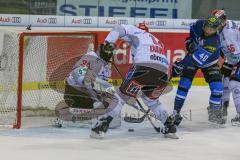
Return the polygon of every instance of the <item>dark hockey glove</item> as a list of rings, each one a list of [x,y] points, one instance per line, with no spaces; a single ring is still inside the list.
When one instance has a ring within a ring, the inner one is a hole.
[[[194,52],[195,48],[196,50],[197,45],[191,37],[187,37],[185,41],[185,46],[188,52],[190,53]]]
[[[234,66],[230,64],[229,64],[226,62],[224,62],[221,68],[221,72],[224,77],[230,77],[231,74]]]
[[[182,61],[179,62],[175,61],[172,67],[172,76],[170,77],[178,77],[182,75],[183,73],[183,71],[185,67],[181,62]]]
[[[105,43],[100,45],[100,49],[99,53],[100,51],[100,56],[104,61],[109,62],[110,62],[111,57],[112,59],[114,48],[115,50],[115,45],[113,43],[105,42]]]

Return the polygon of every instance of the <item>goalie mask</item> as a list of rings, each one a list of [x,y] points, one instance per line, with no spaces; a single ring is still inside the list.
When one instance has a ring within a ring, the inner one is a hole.
[[[107,62],[110,62],[111,57],[112,59],[114,48],[115,50],[115,45],[113,43],[105,42],[105,43],[100,45],[99,52],[101,58]]]

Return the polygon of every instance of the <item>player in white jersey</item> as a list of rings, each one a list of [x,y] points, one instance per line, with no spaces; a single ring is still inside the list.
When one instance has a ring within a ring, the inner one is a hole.
[[[236,108],[237,113],[236,117],[232,119],[232,123],[239,123],[240,125],[240,29],[238,25],[233,21],[229,20],[227,20],[226,14],[224,10],[215,10],[211,13],[222,18],[222,24],[219,30],[220,32],[221,50],[225,61],[221,69],[224,77],[223,80],[224,87],[223,96],[223,114],[226,120],[227,114],[227,108],[229,104],[230,93],[232,93],[233,100]]]
[[[92,51],[87,53],[81,57],[79,61],[74,65],[66,80],[64,96],[64,102],[59,103],[56,109],[56,114],[60,120],[54,122],[61,128],[61,121],[79,121],[90,120],[111,111],[120,104],[112,85],[108,83],[109,78],[111,75],[111,69],[107,57],[104,56],[105,52],[111,53],[114,47],[110,46],[104,49],[102,44],[100,48],[96,53]],[[114,123],[115,127],[120,124],[120,118],[118,123]]]
[[[131,46],[131,52],[133,59],[133,65],[126,76],[118,91],[117,91],[122,100],[122,104],[127,103],[135,99],[141,89],[142,93],[141,98],[146,105],[164,125],[165,127],[161,132],[167,136],[175,134],[176,130],[172,117],[170,117],[165,109],[163,104],[159,102],[158,98],[169,83],[168,78],[168,70],[169,64],[167,60],[166,56],[164,52],[164,47],[161,41],[157,38],[148,32],[148,27],[143,23],[141,23],[136,26],[130,25],[121,25],[115,26],[105,39],[105,44],[107,45],[116,43],[117,39],[122,39],[128,42]],[[91,136],[97,138],[105,132],[107,132],[108,124],[113,117],[113,112],[104,115],[96,124],[92,129],[92,133]],[[118,105],[119,108],[114,110],[116,115],[118,115],[122,108],[122,105]]]

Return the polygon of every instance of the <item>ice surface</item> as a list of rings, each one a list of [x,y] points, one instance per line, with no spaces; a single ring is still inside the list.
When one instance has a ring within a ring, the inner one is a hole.
[[[135,160],[219,160],[240,160],[240,127],[232,127],[229,121],[235,114],[235,110],[232,100],[230,104],[228,122],[226,128],[218,128],[211,125],[207,122],[207,106],[210,93],[207,87],[193,87],[190,91],[183,112],[185,116],[188,120],[183,121],[178,130],[179,140],[167,139],[153,130],[150,124],[146,121],[140,124],[123,123],[121,128],[117,129],[109,130],[105,139],[101,140],[90,139],[89,136],[90,131],[89,128],[53,128],[49,126],[39,127],[27,127],[19,130],[9,129],[4,129],[0,130],[0,159],[3,160],[88,160],[93,159],[100,160],[124,160],[128,159]],[[171,112],[173,105],[176,88],[171,93],[159,98]],[[126,107],[123,112],[135,112],[127,107]],[[128,128],[133,128],[135,132],[128,132]],[[193,113],[191,117],[192,121],[190,121],[189,110]]]

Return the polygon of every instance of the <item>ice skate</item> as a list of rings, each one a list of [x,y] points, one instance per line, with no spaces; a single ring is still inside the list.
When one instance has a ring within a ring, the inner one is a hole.
[[[165,127],[160,131],[164,134],[164,136],[167,138],[176,139],[180,139],[179,138],[176,134],[176,127],[174,123],[174,120],[172,116],[169,116],[164,124]]]
[[[179,114],[181,113],[178,113],[175,109],[173,112],[173,116],[174,124],[177,126],[179,126],[182,121],[183,117]]]
[[[110,116],[102,118],[99,119],[91,130],[91,132],[90,137],[93,138],[100,139],[104,138],[105,134],[109,128],[109,126],[111,122],[114,119]]]
[[[61,119],[57,118],[53,120],[52,119],[52,123],[53,127],[60,128],[63,126],[63,121]]]
[[[231,120],[232,126],[239,126],[240,128],[240,113],[239,113],[232,119]]]
[[[210,107],[206,108],[208,109],[208,121],[219,126],[220,127],[224,127],[226,122],[223,118],[222,108],[216,109],[214,109]]]

